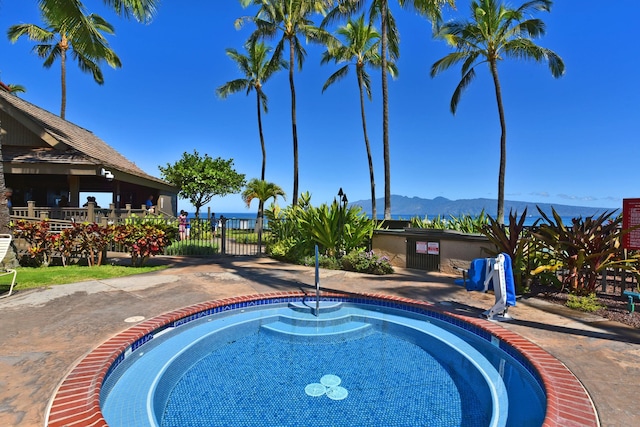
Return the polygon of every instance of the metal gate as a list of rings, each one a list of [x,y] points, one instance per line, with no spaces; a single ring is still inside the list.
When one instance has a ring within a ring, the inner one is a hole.
[[[428,239],[424,236],[416,237],[411,237],[407,237],[406,244],[406,267],[419,269],[429,271],[439,271],[440,267],[440,240]]]
[[[256,255],[264,252],[264,245],[258,241],[258,236],[256,230],[256,219],[230,218],[221,217],[219,221],[219,226],[218,233],[220,241],[220,253],[227,255]]]
[[[256,219],[230,218],[221,217],[214,221],[209,218],[194,218],[189,221],[186,231],[186,237],[173,242],[165,251],[165,255],[192,256],[210,256],[215,254],[246,256],[254,256],[265,251],[264,244],[258,241],[258,236],[256,232]]]

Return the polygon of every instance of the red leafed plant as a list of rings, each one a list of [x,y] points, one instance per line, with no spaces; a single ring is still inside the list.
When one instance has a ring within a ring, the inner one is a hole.
[[[170,227],[163,224],[131,223],[114,226],[113,234],[113,240],[118,243],[122,244],[131,255],[132,266],[141,266],[145,264],[150,256],[154,256],[162,253],[165,247],[169,246],[176,237],[174,227]]]

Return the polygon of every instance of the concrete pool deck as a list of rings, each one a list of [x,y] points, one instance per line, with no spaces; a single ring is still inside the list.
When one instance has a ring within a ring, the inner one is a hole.
[[[158,257],[151,262],[170,264],[171,268],[159,272],[123,278],[78,283],[31,291],[23,291],[0,301],[0,426],[44,426],[49,402],[63,378],[80,359],[109,338],[133,325],[124,320],[138,315],[148,319],[169,311],[210,300],[262,293],[312,289],[314,284],[314,268],[279,263],[268,258],[214,258],[205,259]],[[638,400],[640,393],[640,331],[596,316],[583,314],[535,299],[521,300],[509,311],[516,320],[500,324],[538,345],[560,360],[581,380],[594,402],[603,426],[633,426],[640,415]],[[320,283],[322,290],[379,293],[430,302],[457,313],[474,317],[493,304],[493,295],[469,292],[453,284],[454,277],[407,269],[396,269],[396,273],[388,276],[371,276],[341,271],[321,270]]]

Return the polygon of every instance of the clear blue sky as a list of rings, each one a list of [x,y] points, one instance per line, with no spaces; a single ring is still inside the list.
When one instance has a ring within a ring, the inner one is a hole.
[[[623,198],[640,197],[638,162],[640,158],[640,89],[638,49],[635,44],[640,6],[638,0],[621,0],[608,7],[598,0],[585,0],[580,2],[556,1],[551,12],[537,15],[547,23],[547,34],[536,42],[557,52],[566,62],[566,76],[554,80],[545,64],[505,61],[499,65],[508,128],[505,199],[569,205],[621,208]],[[251,13],[234,0],[163,1],[155,19],[149,26],[116,18],[97,0],[85,0],[85,5],[111,22],[117,33],[108,39],[124,65],[115,71],[104,64],[105,84],[100,86],[69,62],[67,119],[92,131],[151,175],[160,176],[158,166],[177,161],[186,150],[234,160],[235,169],[249,178],[260,176],[261,156],[256,119],[254,94],[238,93],[223,101],[215,96],[215,88],[242,75],[224,51],[230,47],[240,50],[252,27],[236,32],[233,23],[237,17]],[[493,85],[484,65],[462,99],[455,117],[449,111],[449,99],[460,78],[459,68],[450,69],[434,79],[428,77],[431,64],[451,51],[443,42],[432,40],[430,23],[409,11],[395,10],[401,36],[400,76],[389,83],[390,108],[391,194],[425,198],[496,198],[500,131]],[[351,201],[370,199],[369,177],[354,73],[322,94],[322,84],[337,69],[335,65],[320,66],[320,47],[306,46],[308,54],[302,72],[296,72],[300,191],[310,191],[313,205],[331,201],[341,186]],[[262,116],[267,149],[267,179],[283,187],[290,203],[293,184],[293,163],[288,76],[284,70],[263,87],[269,99],[269,113]],[[21,97],[58,115],[60,103],[60,73],[58,63],[48,70],[31,50],[33,43],[25,39],[13,45],[0,39],[0,80],[26,86],[27,90]],[[384,197],[380,80],[378,71],[372,71],[373,101],[366,105],[369,133],[375,165],[377,197]],[[36,0],[0,1],[0,28],[4,31],[15,23],[41,23]],[[248,212],[239,195],[215,197],[210,205],[215,212]],[[468,1],[459,0],[457,11],[446,13],[447,18],[469,18]],[[183,199],[178,208],[193,210]]]

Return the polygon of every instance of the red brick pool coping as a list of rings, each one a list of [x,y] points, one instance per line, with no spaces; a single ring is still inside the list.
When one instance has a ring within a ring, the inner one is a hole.
[[[108,427],[99,405],[101,386],[110,367],[121,354],[136,341],[163,326],[180,319],[213,308],[259,300],[309,296],[303,292],[276,292],[216,300],[194,305],[164,314],[142,322],[111,338],[92,351],[75,366],[62,382],[53,398],[47,416],[46,427]],[[321,297],[370,298],[395,302],[420,307],[431,311],[440,312],[473,325],[492,334],[510,345],[527,358],[538,372],[543,381],[547,400],[546,413],[543,426],[550,427],[600,426],[599,420],[592,401],[582,384],[565,365],[540,347],[519,335],[505,329],[498,324],[483,319],[467,317],[444,311],[430,303],[382,294],[323,292]]]

